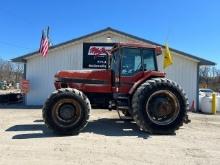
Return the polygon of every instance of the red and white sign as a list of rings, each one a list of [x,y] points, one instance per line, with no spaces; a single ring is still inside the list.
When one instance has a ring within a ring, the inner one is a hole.
[[[20,87],[22,92],[24,93],[28,93],[30,89],[30,85],[29,80],[22,80],[20,83]]]
[[[108,64],[107,54],[109,54],[111,50],[115,44],[116,43],[83,43],[83,68],[103,69],[107,69],[106,68]]]
[[[112,46],[90,46],[88,53],[88,55],[99,56],[103,56],[107,55],[106,52],[109,52],[112,48]]]

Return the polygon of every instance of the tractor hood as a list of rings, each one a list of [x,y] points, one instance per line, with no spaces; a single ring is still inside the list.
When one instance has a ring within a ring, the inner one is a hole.
[[[100,84],[111,81],[111,72],[112,71],[103,69],[104,70],[66,70],[60,71],[55,74],[55,80],[58,81],[68,83],[76,83],[93,84]]]

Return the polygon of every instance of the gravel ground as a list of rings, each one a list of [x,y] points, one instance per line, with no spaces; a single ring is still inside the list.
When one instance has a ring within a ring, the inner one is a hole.
[[[190,124],[184,126],[176,132],[176,135],[164,136],[149,135],[149,134],[139,131],[135,123],[128,120],[119,120],[116,112],[110,112],[106,110],[93,110],[89,123],[85,129],[79,135],[75,136],[59,137],[55,135],[47,129],[42,121],[41,113],[41,109],[11,109],[5,108],[0,110],[0,164],[4,165],[11,164],[19,165],[46,164],[75,164],[79,165],[92,164],[103,164],[108,165],[121,164],[134,165],[138,164],[142,165],[151,164],[167,164],[171,165],[186,164],[213,164],[220,165],[220,115],[189,114],[192,121]]]

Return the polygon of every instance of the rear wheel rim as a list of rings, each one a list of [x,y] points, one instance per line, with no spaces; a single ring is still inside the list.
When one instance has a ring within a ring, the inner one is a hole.
[[[146,104],[146,105],[145,109],[148,117],[154,124],[161,125],[168,125],[175,121],[180,111],[180,106],[178,98],[175,95],[175,94],[168,90],[159,90],[150,95],[150,96]]]
[[[82,108],[79,102],[74,99],[62,99],[58,101],[57,101],[55,105],[53,106],[52,111],[52,116],[54,120],[55,123],[61,127],[67,128],[65,127],[71,127],[77,124],[81,117],[82,113]]]

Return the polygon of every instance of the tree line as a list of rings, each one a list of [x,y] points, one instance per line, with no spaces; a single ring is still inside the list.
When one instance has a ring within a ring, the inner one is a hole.
[[[24,69],[24,65],[21,63],[14,63],[10,61],[4,60],[0,58],[0,81],[7,81],[7,83],[11,83],[14,84],[20,82],[23,77]]]
[[[199,70],[199,79],[200,87],[207,88],[211,88],[216,91],[219,91],[220,89],[220,69],[216,69],[218,68],[214,66],[213,67],[207,66],[201,66]]]

